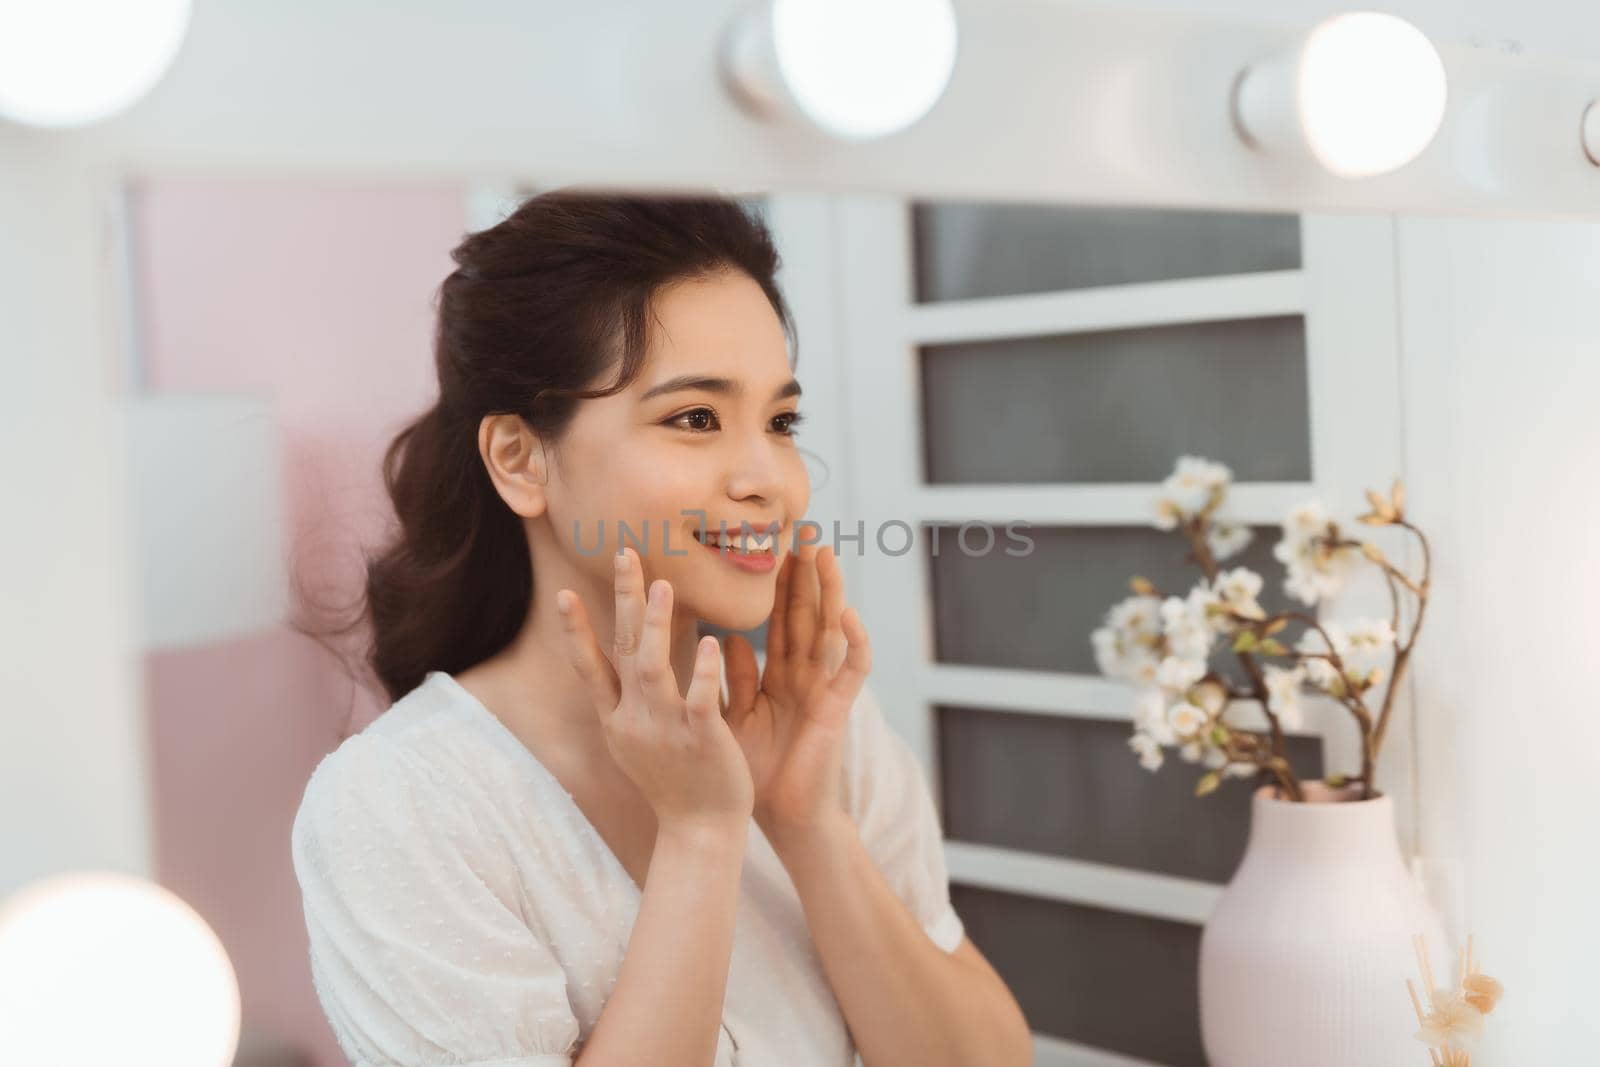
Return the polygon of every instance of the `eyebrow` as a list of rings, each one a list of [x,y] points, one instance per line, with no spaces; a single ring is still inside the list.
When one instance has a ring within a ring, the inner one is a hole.
[[[736,397],[743,396],[743,384],[731,379],[699,375],[680,375],[655,386],[646,391],[640,398],[641,402],[647,401],[657,396],[678,391],[698,390]],[[788,382],[778,388],[771,399],[775,401],[790,397],[798,397],[803,393],[798,379],[791,378]]]

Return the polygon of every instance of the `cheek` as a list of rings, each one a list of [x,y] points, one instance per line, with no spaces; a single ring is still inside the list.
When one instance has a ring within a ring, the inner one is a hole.
[[[791,456],[786,473],[784,488],[786,509],[795,518],[803,517],[809,505],[811,490],[810,474],[804,457],[795,451]]]

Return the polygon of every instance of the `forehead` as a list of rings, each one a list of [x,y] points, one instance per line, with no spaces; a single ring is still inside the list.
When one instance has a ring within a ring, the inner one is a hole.
[[[742,272],[725,272],[716,275],[677,282],[660,291],[653,302],[648,352],[643,372],[633,386],[640,392],[663,380],[684,373],[705,373],[757,382],[785,380],[790,376],[787,342],[780,318],[758,283]]]

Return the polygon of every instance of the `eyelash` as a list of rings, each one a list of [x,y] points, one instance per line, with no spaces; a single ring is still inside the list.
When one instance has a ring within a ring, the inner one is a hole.
[[[797,432],[794,428],[804,421],[804,415],[798,412],[783,412],[773,417],[777,419],[787,419],[788,430],[777,431],[781,436],[790,437],[797,437]],[[712,409],[702,406],[679,414],[667,420],[667,425],[677,425],[682,419],[701,413],[707,413],[715,420],[716,414]],[[692,429],[688,427],[682,427],[692,433],[710,433],[710,429]]]

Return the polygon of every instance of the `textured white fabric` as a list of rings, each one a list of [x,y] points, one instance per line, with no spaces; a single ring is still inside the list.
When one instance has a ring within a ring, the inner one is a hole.
[[[567,1067],[594,1027],[620,969],[642,893],[564,787],[494,715],[445,672],[432,671],[419,686],[321,760],[308,782],[292,831],[293,864],[302,889],[315,988],[340,1045],[357,1067]],[[851,1067],[856,1053],[808,930],[794,884],[754,820],[750,823],[716,1067]],[[964,926],[951,904],[940,828],[924,770],[865,686],[853,709],[844,755],[844,800],[876,865],[940,949],[951,952],[963,938]]]

